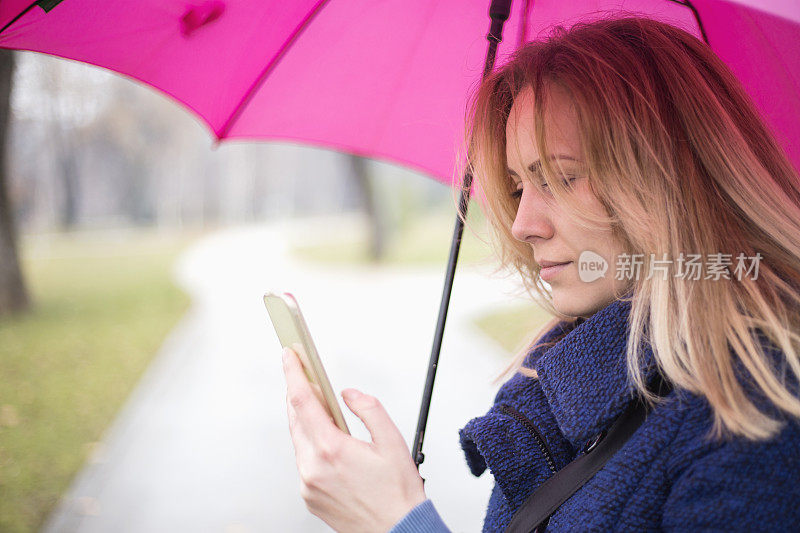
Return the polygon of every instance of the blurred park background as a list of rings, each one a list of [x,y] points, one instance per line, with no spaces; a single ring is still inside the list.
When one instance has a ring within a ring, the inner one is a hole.
[[[306,512],[301,500],[286,419],[279,350],[260,298],[265,289],[293,291],[303,308],[336,391],[352,385],[380,397],[411,445],[432,340],[455,217],[454,191],[425,175],[387,163],[285,142],[230,142],[215,146],[211,134],[187,110],[150,89],[97,68],[38,54],[0,51],[0,177],[0,531],[328,531],[327,525]],[[428,493],[454,531],[479,531],[491,484],[486,473],[480,481],[470,477],[458,446],[457,429],[489,408],[498,384],[489,383],[522,341],[549,317],[525,300],[513,277],[497,275],[478,206],[471,202],[469,218],[478,235],[466,228],[425,443],[427,461],[420,467]],[[217,461],[210,468],[208,457],[236,456],[242,464]],[[359,424],[348,411],[350,430]]]

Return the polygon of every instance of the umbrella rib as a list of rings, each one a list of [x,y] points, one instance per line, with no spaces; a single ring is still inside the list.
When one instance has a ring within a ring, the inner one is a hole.
[[[35,0],[34,2],[21,12],[17,15],[8,23],[0,29],[0,34],[1,34],[18,20],[32,9],[38,5],[38,0]]]
[[[271,60],[265,67],[244,95],[232,112],[217,136],[218,140],[226,137],[234,124],[239,118],[245,107],[249,104],[258,88],[261,86],[266,78],[277,65],[291,46],[311,21],[329,0],[319,0],[312,10],[311,9],[284,42],[281,47]]]
[[[705,29],[699,14],[697,10],[690,0],[668,0],[680,5],[681,5],[690,9],[695,19],[704,42],[708,45],[710,45]]]

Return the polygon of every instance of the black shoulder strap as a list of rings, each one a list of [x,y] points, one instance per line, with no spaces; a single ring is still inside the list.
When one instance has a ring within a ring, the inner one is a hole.
[[[510,533],[530,533],[549,518],[552,513],[594,475],[623,445],[632,435],[646,418],[648,407],[644,401],[637,397],[615,421],[610,428],[599,436],[599,444],[596,440],[585,454],[574,460],[540,485],[517,510],[505,532]],[[663,379],[657,370],[655,376],[648,389],[660,396],[666,396],[673,387]]]

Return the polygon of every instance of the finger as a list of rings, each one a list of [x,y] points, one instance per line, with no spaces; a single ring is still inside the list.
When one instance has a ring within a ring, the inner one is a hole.
[[[321,405],[327,409],[327,403],[324,398],[324,396],[319,385],[317,383],[309,382],[309,386],[310,386],[314,394],[317,398]]]
[[[297,448],[300,438],[307,439],[307,437],[304,433],[302,427],[298,423],[298,419],[296,413],[287,398],[287,416],[290,433],[292,440]]]
[[[286,348],[293,352],[298,359],[300,359],[304,374],[309,385],[321,404],[333,421],[333,416],[322,392],[320,385],[309,378],[309,373],[307,369],[308,362],[307,359],[303,354],[298,352],[291,348]]]
[[[296,462],[299,468],[308,463],[309,459],[314,457],[316,453],[316,447],[314,443],[306,432],[304,426],[298,422],[298,418],[296,412],[291,405],[287,401],[287,413],[290,419],[290,433],[295,455]]]
[[[294,426],[299,427],[308,438],[315,443],[329,436],[332,429],[337,429],[317,395],[314,391],[306,376],[296,353],[292,350],[287,348],[284,352],[283,365],[287,383],[287,403],[294,411],[295,420]]]
[[[364,424],[370,433],[374,444],[390,449],[394,452],[403,452],[410,455],[409,449],[402,435],[379,400],[373,396],[364,394],[354,389],[346,389],[341,392],[345,402],[348,407]]]

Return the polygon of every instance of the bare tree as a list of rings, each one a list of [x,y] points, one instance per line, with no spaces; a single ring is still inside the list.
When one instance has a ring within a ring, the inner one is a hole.
[[[14,83],[15,87],[12,103],[16,123],[29,122],[35,125],[40,146],[36,161],[23,162],[15,157],[16,166],[33,167],[39,181],[46,184],[52,192],[54,202],[48,206],[55,223],[61,228],[68,230],[78,225],[87,200],[93,191],[86,188],[84,134],[109,105],[108,81],[112,75],[100,69],[50,56],[18,53]],[[34,142],[30,138],[20,142]]]
[[[29,306],[30,300],[22,276],[19,261],[13,211],[8,192],[7,151],[6,147],[10,120],[10,99],[15,58],[13,52],[6,50],[0,50],[0,315],[21,311]]]

